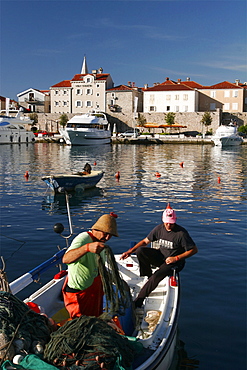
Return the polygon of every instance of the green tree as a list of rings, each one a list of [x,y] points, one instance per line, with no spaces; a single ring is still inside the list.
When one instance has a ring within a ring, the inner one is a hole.
[[[146,118],[142,115],[138,113],[138,117],[137,120],[138,124],[140,127],[144,127],[144,126],[146,123]]]
[[[175,118],[176,114],[173,112],[169,112],[165,114],[165,122],[169,125],[173,125],[175,122]]]
[[[68,118],[67,114],[62,114],[60,117],[59,124],[62,125],[63,129],[65,127],[69,119]]]
[[[247,134],[247,125],[243,125],[239,127],[238,130],[238,131],[243,133],[246,134]]]
[[[203,116],[201,120],[201,122],[205,127],[206,125],[206,127],[211,125],[212,121],[212,118],[210,113],[208,112],[204,112]]]
[[[29,116],[30,119],[33,120],[32,126],[36,124],[37,122],[38,124],[38,117],[37,113],[30,113]]]

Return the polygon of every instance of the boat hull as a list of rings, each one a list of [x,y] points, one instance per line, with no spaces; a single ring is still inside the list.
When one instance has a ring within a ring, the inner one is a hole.
[[[66,142],[66,143],[70,145],[85,146],[108,144],[111,142],[111,133],[109,130],[101,131],[94,130],[90,131],[90,130],[85,131],[73,130],[69,130],[68,128],[67,133],[68,138]]]
[[[221,138],[213,137],[212,139],[215,145],[218,146],[224,147],[227,146],[237,146],[242,144],[243,140],[240,136],[230,136],[228,137],[219,137]]]
[[[83,191],[87,189],[91,188],[97,185],[97,184],[102,178],[105,172],[101,171],[92,171],[91,174],[87,175],[60,175],[54,176],[56,175],[46,176],[42,177],[42,180],[47,184],[50,189],[56,193],[59,192],[59,188],[62,188],[67,191]]]
[[[11,120],[5,121],[5,120],[0,122],[0,144],[12,144],[31,143],[35,142],[35,137],[33,133],[33,132],[26,130],[23,125],[13,124]]]

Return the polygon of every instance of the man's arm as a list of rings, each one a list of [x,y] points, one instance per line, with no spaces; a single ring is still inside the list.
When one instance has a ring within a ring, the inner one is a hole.
[[[130,248],[129,250],[125,252],[121,255],[120,259],[125,259],[131,255],[135,250],[142,246],[147,246],[150,242],[150,241],[147,237],[145,238],[136,244],[135,243],[134,247]]]
[[[98,254],[105,248],[105,244],[101,242],[93,242],[91,243],[87,243],[78,248],[72,249],[66,252],[63,257],[62,262],[66,264],[69,264],[75,262],[87,253],[89,252]]]
[[[172,257],[170,257],[166,258],[166,264],[169,264],[177,262],[178,260],[182,260],[190,257],[198,252],[198,250],[196,246],[196,244],[193,248],[179,255]]]

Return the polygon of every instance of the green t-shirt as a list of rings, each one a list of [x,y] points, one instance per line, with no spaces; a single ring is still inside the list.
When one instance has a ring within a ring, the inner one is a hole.
[[[75,262],[68,264],[68,286],[73,289],[83,290],[91,286],[95,278],[99,273],[98,271],[97,254],[88,252]],[[93,241],[89,234],[86,232],[82,232],[75,237],[67,251],[78,248],[88,243],[92,243]],[[105,262],[105,254],[104,249],[100,254]]]

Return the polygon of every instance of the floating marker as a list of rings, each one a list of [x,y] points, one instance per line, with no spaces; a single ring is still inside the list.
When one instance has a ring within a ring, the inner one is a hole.
[[[115,178],[119,180],[120,178],[120,172],[118,170],[116,174],[115,173]]]
[[[184,162],[180,162],[179,164],[182,169],[183,167]]]
[[[161,174],[158,172],[156,172],[155,175],[157,177],[161,177]]]
[[[97,164],[95,160],[94,164],[96,167]]]
[[[218,183],[221,183],[221,179],[222,178],[218,177]]]
[[[26,179],[27,181],[29,177],[29,172],[27,170],[24,175],[24,176]]]

